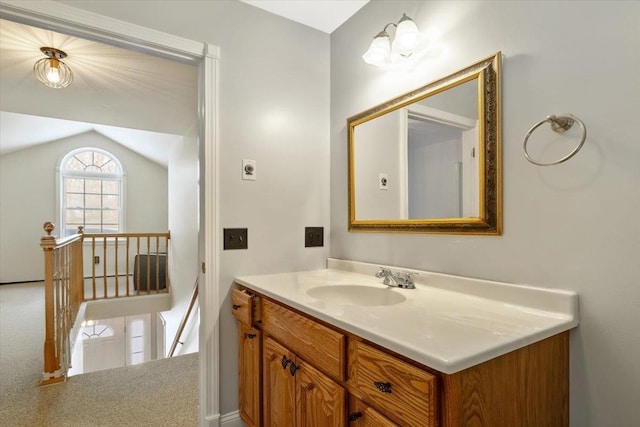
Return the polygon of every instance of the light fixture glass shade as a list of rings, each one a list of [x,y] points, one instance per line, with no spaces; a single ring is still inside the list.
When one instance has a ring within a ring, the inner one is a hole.
[[[36,78],[45,85],[52,88],[64,88],[70,85],[73,80],[73,73],[69,67],[62,61],[59,59],[66,57],[66,53],[63,52],[54,48],[41,48],[41,50],[47,57],[39,60],[34,64],[33,71]]]
[[[418,43],[419,31],[414,21],[405,14],[404,13],[397,26],[393,46],[393,50],[403,56],[409,56],[412,54]]]
[[[379,66],[387,64],[390,59],[391,45],[389,36],[384,30],[375,37],[366,53],[362,57],[365,62],[369,64]]]

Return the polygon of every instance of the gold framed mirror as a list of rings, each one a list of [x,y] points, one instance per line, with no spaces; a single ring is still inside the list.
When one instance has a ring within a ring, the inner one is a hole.
[[[500,102],[501,80],[500,74],[501,56],[501,52],[445,77],[347,119],[348,139],[348,231],[445,233],[452,234],[477,234],[500,235],[502,230],[501,106]]]

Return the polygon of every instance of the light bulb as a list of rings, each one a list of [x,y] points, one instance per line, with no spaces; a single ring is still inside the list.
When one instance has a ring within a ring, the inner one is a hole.
[[[387,33],[383,31],[376,36],[372,42],[367,52],[363,56],[363,60],[367,63],[372,65],[381,66],[389,62],[391,49],[389,37]]]
[[[417,45],[419,32],[415,22],[404,14],[397,26],[393,46],[393,50],[398,52],[403,56],[410,56]]]
[[[51,57],[50,63],[50,67],[47,73],[46,77],[49,82],[56,84],[60,82],[59,63],[58,59],[52,58]]]

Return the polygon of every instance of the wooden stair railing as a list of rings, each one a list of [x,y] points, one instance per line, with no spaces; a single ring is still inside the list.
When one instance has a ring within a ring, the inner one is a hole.
[[[169,293],[169,273],[168,264],[170,232],[163,233],[83,233],[83,240],[90,248],[91,256],[89,260],[99,259],[102,266],[98,272],[98,263],[91,262],[91,272],[88,278],[86,295],[87,300],[124,297],[156,293]]]
[[[168,357],[173,357],[178,344],[183,344],[180,339],[184,331],[186,325],[192,312],[198,297],[198,280],[196,279],[188,307],[181,321],[169,351]]]
[[[59,239],[52,235],[56,225],[47,221],[43,227],[47,234],[41,238],[40,244],[44,254],[45,292],[45,321],[44,372],[40,385],[54,384],[65,380],[70,363],[71,351],[70,336],[81,304],[85,301],[110,298],[116,298],[163,293],[169,293],[168,253],[170,233],[84,233],[83,227],[78,227],[77,234]],[[88,260],[92,266],[90,277],[84,277],[85,255],[83,249],[85,240],[90,242],[91,256]],[[95,257],[102,257],[102,276],[96,276]],[[101,293],[97,292],[98,278],[102,279]],[[120,277],[124,277],[123,282],[124,290],[120,289]],[[108,263],[113,259],[113,267]],[[88,288],[85,295],[85,282]]]
[[[40,385],[47,385],[64,381],[69,363],[69,335],[81,304],[84,298],[83,289],[82,234],[77,234],[61,239],[57,239],[51,234],[55,227],[53,223],[47,221],[43,227],[47,235],[43,236],[40,243],[44,253],[45,283],[45,332],[44,355],[44,372]]]

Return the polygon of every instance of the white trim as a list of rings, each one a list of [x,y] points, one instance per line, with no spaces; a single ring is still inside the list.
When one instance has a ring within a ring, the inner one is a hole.
[[[205,228],[199,231],[204,243],[200,257],[205,262],[210,273],[201,277],[201,291],[205,296],[200,301],[200,313],[206,315],[206,321],[201,322],[200,376],[206,386],[200,388],[200,425],[218,427],[220,419],[219,408],[219,328],[218,316],[220,305],[217,268],[219,255],[217,232],[219,223],[218,214],[218,165],[219,161],[218,100],[218,89],[219,47],[182,38],[52,1],[14,0],[0,0],[0,13],[2,18],[64,33],[79,37],[156,55],[187,63],[200,64],[201,76],[199,85],[200,105],[200,130],[201,154],[200,161],[202,173],[201,214]]]
[[[220,427],[245,427],[245,425],[241,418],[240,419],[239,411],[235,411],[230,413],[224,414],[220,418]]]
[[[219,317],[220,301],[218,279],[219,244],[215,232],[219,229],[218,202],[219,171],[218,122],[218,98],[202,91],[208,90],[218,92],[218,62],[214,47],[207,44],[205,48],[206,55],[200,65],[200,107],[201,139],[199,148],[201,165],[211,167],[201,167],[200,211],[201,237],[205,236],[201,260],[206,267],[207,275],[201,270],[199,274],[199,286],[206,285],[199,289],[199,299],[201,320],[199,341],[200,345],[200,388],[201,396],[208,396],[207,400],[201,401],[201,426],[219,426],[219,395],[220,391],[219,370]]]
[[[445,111],[425,106],[419,104],[415,104],[407,107],[409,118],[419,119],[423,120],[436,122],[464,129],[470,129],[477,125],[477,120],[472,119]]]
[[[3,15],[3,19],[7,19],[92,40],[110,44],[138,51],[145,51],[149,53],[155,53],[170,59],[185,62],[198,62],[202,57],[204,44],[137,25],[49,0],[2,0],[0,10]],[[220,51],[216,49],[215,54]]]

